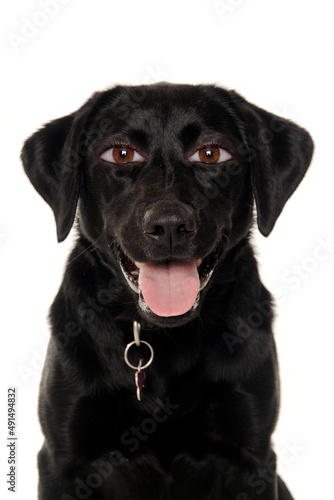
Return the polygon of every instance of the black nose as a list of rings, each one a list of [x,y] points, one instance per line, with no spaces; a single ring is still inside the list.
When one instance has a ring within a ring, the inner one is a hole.
[[[175,246],[186,242],[195,235],[197,227],[195,215],[191,208],[183,203],[166,202],[160,201],[149,208],[146,212],[143,219],[143,229],[145,234],[148,238],[156,240],[160,244],[172,251]]]

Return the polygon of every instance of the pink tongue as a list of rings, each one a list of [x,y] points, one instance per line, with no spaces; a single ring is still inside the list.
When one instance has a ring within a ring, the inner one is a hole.
[[[195,259],[194,261],[177,261],[166,263],[140,263],[139,284],[145,301],[152,311],[157,315],[164,317],[178,316],[183,314],[191,309],[199,292],[200,283]]]

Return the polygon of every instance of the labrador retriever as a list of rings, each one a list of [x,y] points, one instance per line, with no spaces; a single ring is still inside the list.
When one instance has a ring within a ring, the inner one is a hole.
[[[45,441],[39,454],[40,500],[254,500],[288,500],[293,498],[276,471],[276,458],[270,442],[278,415],[279,391],[276,354],[272,331],[272,297],[261,283],[251,242],[254,214],[261,234],[268,237],[285,204],[301,181],[311,161],[313,146],[309,133],[295,124],[259,108],[236,93],[211,85],[182,85],[163,83],[145,86],[119,86],[94,94],[77,112],[48,123],[25,142],[21,158],[29,179],[54,212],[59,242],[66,239],[75,221],[77,241],[68,261],[63,281],[49,313],[52,332],[40,388],[39,413]]]

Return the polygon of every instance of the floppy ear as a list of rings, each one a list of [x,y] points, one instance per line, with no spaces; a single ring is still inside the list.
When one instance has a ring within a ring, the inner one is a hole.
[[[21,157],[25,171],[33,185],[38,192],[49,205],[52,209],[56,220],[58,241],[61,242],[66,238],[72,226],[74,220],[79,190],[79,186],[77,166],[77,162],[73,161],[69,153],[68,137],[74,120],[74,114],[53,121],[49,123],[26,140],[21,153]]]
[[[25,171],[36,190],[52,208],[56,221],[58,242],[62,241],[68,236],[74,221],[79,194],[80,182],[80,165],[85,155],[86,151],[82,141],[80,141],[89,110],[96,97],[100,93],[96,93],[84,106],[74,113],[50,122],[26,140],[22,149],[21,157]]]
[[[293,193],[303,178],[311,161],[313,150],[313,142],[308,132],[291,121],[279,117],[249,103],[234,93],[241,114],[246,126],[249,159],[252,165],[252,184],[257,210],[257,221],[260,232],[265,236],[269,235],[286,202]]]

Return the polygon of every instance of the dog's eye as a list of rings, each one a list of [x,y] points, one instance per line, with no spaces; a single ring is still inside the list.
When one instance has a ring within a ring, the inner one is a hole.
[[[121,165],[122,164],[126,164],[134,162],[140,162],[144,160],[144,157],[137,152],[137,151],[132,148],[128,146],[115,146],[105,151],[100,157],[104,160],[104,161]]]
[[[232,159],[232,155],[224,149],[218,146],[205,146],[197,151],[188,158],[189,161],[194,162],[209,163],[213,164],[218,163],[223,163],[231,159]]]

